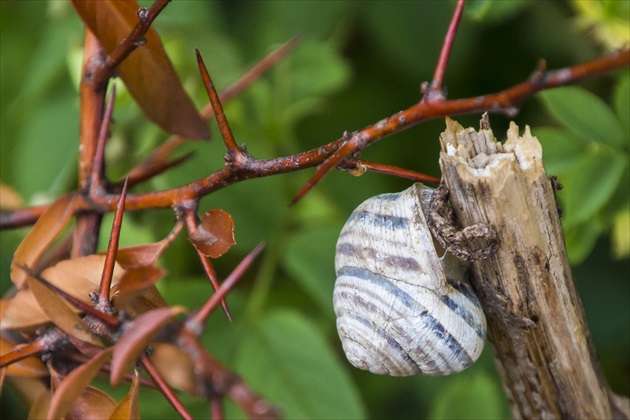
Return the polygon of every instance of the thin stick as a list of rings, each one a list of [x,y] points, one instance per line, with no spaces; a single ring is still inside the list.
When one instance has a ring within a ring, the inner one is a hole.
[[[171,405],[183,418],[192,420],[193,418],[186,408],[174,392],[162,377],[146,355],[144,353],[139,360],[145,369],[160,391]]]
[[[199,69],[212,107],[224,142],[227,149],[227,153],[232,163],[239,163],[239,161],[243,159],[243,153],[239,148],[234,138],[228,122],[225,116],[220,99],[198,49],[195,49]]]
[[[118,248],[123,217],[128,184],[125,181],[116,210],[111,232],[100,284],[98,305],[104,308],[111,309],[110,295],[110,291]]]
[[[207,318],[219,302],[223,302],[226,295],[234,286],[265,246],[264,242],[261,242],[240,262],[216,291],[190,321],[195,325],[204,325]]]
[[[33,342],[27,344],[15,346],[11,351],[0,356],[0,369],[10,365],[33,356],[35,356],[45,352],[48,350],[45,345],[44,340],[40,339]]]
[[[91,174],[91,181],[89,184],[91,189],[99,188],[103,188],[103,182],[105,159],[105,146],[109,135],[113,109],[116,93],[116,88],[114,84],[112,87],[103,118],[100,130],[95,153],[93,159]]]
[[[453,46],[465,4],[465,0],[458,0],[458,2],[452,18],[446,35],[443,43],[441,52],[437,63],[432,81],[427,91],[423,100],[427,100],[444,99],[443,83],[443,79]]]
[[[356,172],[356,175],[360,175],[366,171],[369,171],[408,179],[420,182],[438,183],[440,182],[440,178],[425,174],[394,166],[350,158],[347,158],[339,164],[337,168],[347,170],[352,173]]]

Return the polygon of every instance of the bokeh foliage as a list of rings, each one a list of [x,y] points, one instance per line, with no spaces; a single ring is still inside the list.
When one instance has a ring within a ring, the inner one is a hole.
[[[510,413],[488,348],[478,363],[462,374],[445,378],[388,378],[357,371],[346,362],[336,337],[331,299],[334,276],[333,259],[336,237],[346,217],[361,201],[379,192],[403,190],[408,182],[371,173],[357,179],[345,173],[332,173],[295,208],[285,206],[312,170],[237,184],[202,199],[200,209],[223,208],[235,217],[237,245],[216,263],[223,276],[261,239],[269,244],[258,265],[228,299],[235,322],[229,326],[223,314],[214,315],[204,339],[211,352],[241,375],[258,391],[283,407],[288,417],[503,417]],[[154,23],[185,87],[200,108],[207,100],[195,66],[194,47],[199,48],[218,88],[224,88],[275,46],[302,32],[305,40],[293,54],[225,107],[236,138],[257,158],[270,158],[312,149],[418,102],[420,83],[430,79],[455,2],[185,1],[172,2]],[[545,163],[567,188],[558,192],[577,283],[599,355],[615,392],[630,394],[630,270],[627,247],[629,239],[628,106],[628,70],[584,81],[579,87],[552,90],[526,102],[514,120],[522,129],[527,123],[544,144]],[[0,138],[0,180],[18,191],[29,205],[49,200],[76,186],[78,119],[78,86],[83,30],[80,22],[67,1],[23,2],[0,1]],[[526,79],[539,58],[546,58],[549,68],[568,66],[605,53],[596,35],[611,21],[628,20],[628,9],[607,11],[606,15],[580,10],[599,31],[584,31],[570,2],[505,1],[470,1],[445,79],[451,99],[494,92]],[[108,145],[108,175],[116,180],[168,135],[147,121],[119,82],[112,139]],[[363,158],[438,175],[438,137],[444,121],[431,121],[381,141],[363,153]],[[170,273],[159,286],[169,303],[197,308],[211,292],[190,244],[182,236],[166,254],[161,263]],[[221,166],[224,148],[213,123],[213,141],[186,144],[179,153],[194,152],[194,157],[182,166],[138,188],[139,192],[173,187],[201,178]],[[169,209],[128,214],[123,225],[122,246],[157,241],[171,229],[175,217]],[[0,232],[0,286],[8,290],[8,263],[25,229]],[[173,417],[173,410],[152,391],[142,392],[141,409],[146,418]],[[490,115],[496,137],[503,138],[509,119]],[[5,392],[2,409],[19,417],[20,405]],[[205,405],[195,402],[191,411],[198,417],[208,416]],[[480,115],[456,118],[464,125],[477,126]],[[105,218],[102,250],[111,218]],[[228,404],[229,417],[240,415]]]

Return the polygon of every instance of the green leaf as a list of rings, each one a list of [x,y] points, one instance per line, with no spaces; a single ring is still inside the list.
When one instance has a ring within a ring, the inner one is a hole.
[[[575,165],[586,148],[587,143],[581,138],[573,135],[568,131],[550,127],[537,127],[534,132],[543,147],[543,160],[547,173],[556,175],[565,171]]]
[[[616,113],[626,134],[626,149],[630,149],[628,142],[630,142],[630,75],[626,73],[625,76],[620,78],[614,93],[614,105]]]
[[[365,412],[357,391],[339,360],[315,325],[297,313],[289,310],[277,310],[260,320],[255,331],[250,331],[244,338],[238,349],[236,368],[251,387],[260,392],[271,402],[281,407],[286,418],[341,418],[345,419],[358,418],[365,418]]]
[[[503,416],[503,398],[502,391],[498,384],[483,371],[479,371],[479,373],[465,380],[451,381],[437,396],[432,405],[429,412],[428,418],[437,419],[472,419],[495,418]]]
[[[564,87],[541,92],[540,96],[546,108],[558,122],[565,126],[577,135],[589,141],[597,142],[616,147],[624,145],[624,133],[619,121],[609,107],[598,97],[580,87]]]
[[[322,226],[318,224],[300,231],[291,237],[286,246],[283,263],[286,270],[311,296],[319,305],[324,313],[332,315],[332,295],[335,276],[334,267],[334,260],[335,246],[340,230],[340,226]]]
[[[280,63],[278,71],[284,76],[288,73],[291,84],[292,97],[299,99],[312,96],[330,95],[348,83],[350,76],[350,68],[341,55],[336,51],[330,43],[316,42],[305,42],[284,62]]]
[[[574,226],[592,217],[607,203],[614,193],[628,164],[626,154],[615,152],[603,147],[594,147],[584,154],[571,170],[565,175],[566,179],[559,180],[565,187],[561,194],[562,199],[565,206],[564,212],[565,218],[564,222],[566,227]]]
[[[570,263],[573,265],[579,264],[585,260],[591,252],[598,238],[602,231],[602,225],[596,220],[591,220],[589,221],[569,228],[565,228],[565,242]]]

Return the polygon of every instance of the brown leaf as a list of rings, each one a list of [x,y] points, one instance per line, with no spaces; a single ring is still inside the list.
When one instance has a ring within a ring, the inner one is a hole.
[[[140,414],[139,410],[138,399],[140,384],[140,379],[138,371],[135,370],[130,390],[128,394],[121,400],[110,417],[110,420],[115,420],[132,419],[130,420],[140,419]]]
[[[118,250],[116,259],[119,264],[126,269],[153,266],[156,264],[164,249],[168,246],[169,242],[164,240],[155,243],[143,244],[121,248]]]
[[[201,219],[201,223],[198,227],[189,237],[189,239],[196,249],[205,255],[212,258],[217,258],[226,253],[231,246],[235,244],[234,235],[234,224],[230,214],[221,209],[213,209],[206,212]]]
[[[23,200],[19,194],[12,188],[4,183],[0,183],[0,210],[14,210],[19,208],[23,206]]]
[[[178,306],[174,306],[155,309],[145,313],[134,319],[126,329],[114,348],[112,356],[110,381],[112,385],[116,385],[141,352],[148,346],[164,325],[177,315],[185,312],[185,308]]]
[[[12,364],[7,367],[6,374],[10,376],[17,376],[32,377],[36,378],[46,376],[48,375],[48,371],[45,365],[36,357],[30,357]],[[0,354],[4,355],[10,352],[17,344],[3,337],[0,337]]]
[[[69,409],[65,418],[66,420],[77,419],[108,419],[114,411],[117,405],[116,401],[111,396],[99,389],[91,386],[87,386],[78,398],[74,401]]]
[[[166,272],[165,270],[159,267],[154,267],[150,266],[141,268],[129,270],[126,271],[121,278],[119,283],[114,294],[122,296],[143,290],[152,285],[164,276]]]
[[[25,332],[32,332],[37,328],[42,326],[50,321],[48,317],[42,310],[29,289],[24,289],[17,292],[15,296],[7,301],[7,306],[0,324],[0,329],[5,330],[11,330],[18,329]]]
[[[87,386],[107,360],[111,352],[111,348],[107,348],[89,361],[73,370],[61,383],[56,389],[51,400],[47,418],[59,418],[64,416],[78,397],[82,395]]]
[[[45,250],[66,225],[72,216],[73,211],[74,194],[66,194],[55,201],[40,217],[15,251],[13,262],[10,275],[12,282],[20,289],[26,280],[26,272],[15,264],[23,265],[32,268]]]
[[[98,289],[105,259],[105,255],[91,255],[69,260],[61,261],[54,266],[42,271],[42,277],[71,295],[84,302],[91,303],[89,293]],[[14,297],[8,301],[8,305],[2,319],[1,329],[26,329],[38,327],[50,321],[50,319],[37,303],[29,289],[18,290]],[[112,288],[116,287],[125,271],[116,263],[112,283]],[[66,303],[73,312],[78,312],[78,310]],[[16,267],[19,271],[24,271]]]
[[[118,296],[114,296],[113,302],[115,307],[127,313],[132,318],[154,309],[168,306],[166,302],[155,286],[152,285],[138,293],[129,293]]]
[[[67,334],[97,346],[101,345],[99,339],[92,334],[88,327],[81,319],[68,305],[59,295],[34,278],[29,276],[27,280],[28,287],[43,311],[56,326]]]
[[[165,52],[157,32],[151,27],[145,35],[146,44],[137,48],[119,65],[118,72],[131,94],[145,113],[147,117],[169,132],[193,139],[202,139],[209,138],[209,128],[199,115],[194,105],[184,90]],[[95,1],[85,0],[72,0],[73,6],[84,23],[100,42],[107,54],[111,54],[119,43],[129,35],[138,22],[137,11],[140,7],[136,1],[104,0]]]
[[[173,344],[165,343],[152,344],[155,350],[150,359],[163,378],[172,386],[183,390],[192,395],[198,394],[199,390],[199,385],[194,364],[188,353]]]
[[[50,390],[46,389],[44,392],[43,391],[31,406],[28,415],[28,419],[45,419],[50,407],[50,401],[52,397],[52,394]]]

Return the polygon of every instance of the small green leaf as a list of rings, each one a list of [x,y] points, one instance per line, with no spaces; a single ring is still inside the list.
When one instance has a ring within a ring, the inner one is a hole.
[[[288,273],[303,287],[320,306],[325,313],[332,315],[332,295],[335,276],[334,267],[334,260],[335,246],[340,230],[339,226],[314,226],[299,232],[288,241],[284,257],[283,264]]]
[[[483,371],[479,371],[479,373],[465,381],[460,380],[450,382],[448,386],[443,387],[443,390],[434,401],[430,409],[428,417],[434,419],[471,419],[498,418],[504,415],[503,409],[502,392],[498,384],[494,381]]]
[[[624,133],[619,121],[609,107],[598,97],[582,88],[574,87],[565,87],[541,92],[540,96],[547,109],[557,121],[579,136],[589,141],[601,143],[616,147],[624,145]]]
[[[617,153],[607,148],[601,147],[594,147],[582,156],[572,169],[566,175],[566,179],[559,180],[565,187],[561,195],[565,207],[564,211],[565,217],[564,223],[566,227],[574,226],[592,217],[608,202],[614,193],[628,164],[625,154]]]
[[[286,418],[335,418],[340,419],[365,418],[366,414],[356,389],[340,362],[315,325],[297,313],[289,310],[278,310],[263,317],[257,325],[258,329],[247,334],[239,346],[236,367],[248,385],[263,394],[265,398],[281,407]]]

